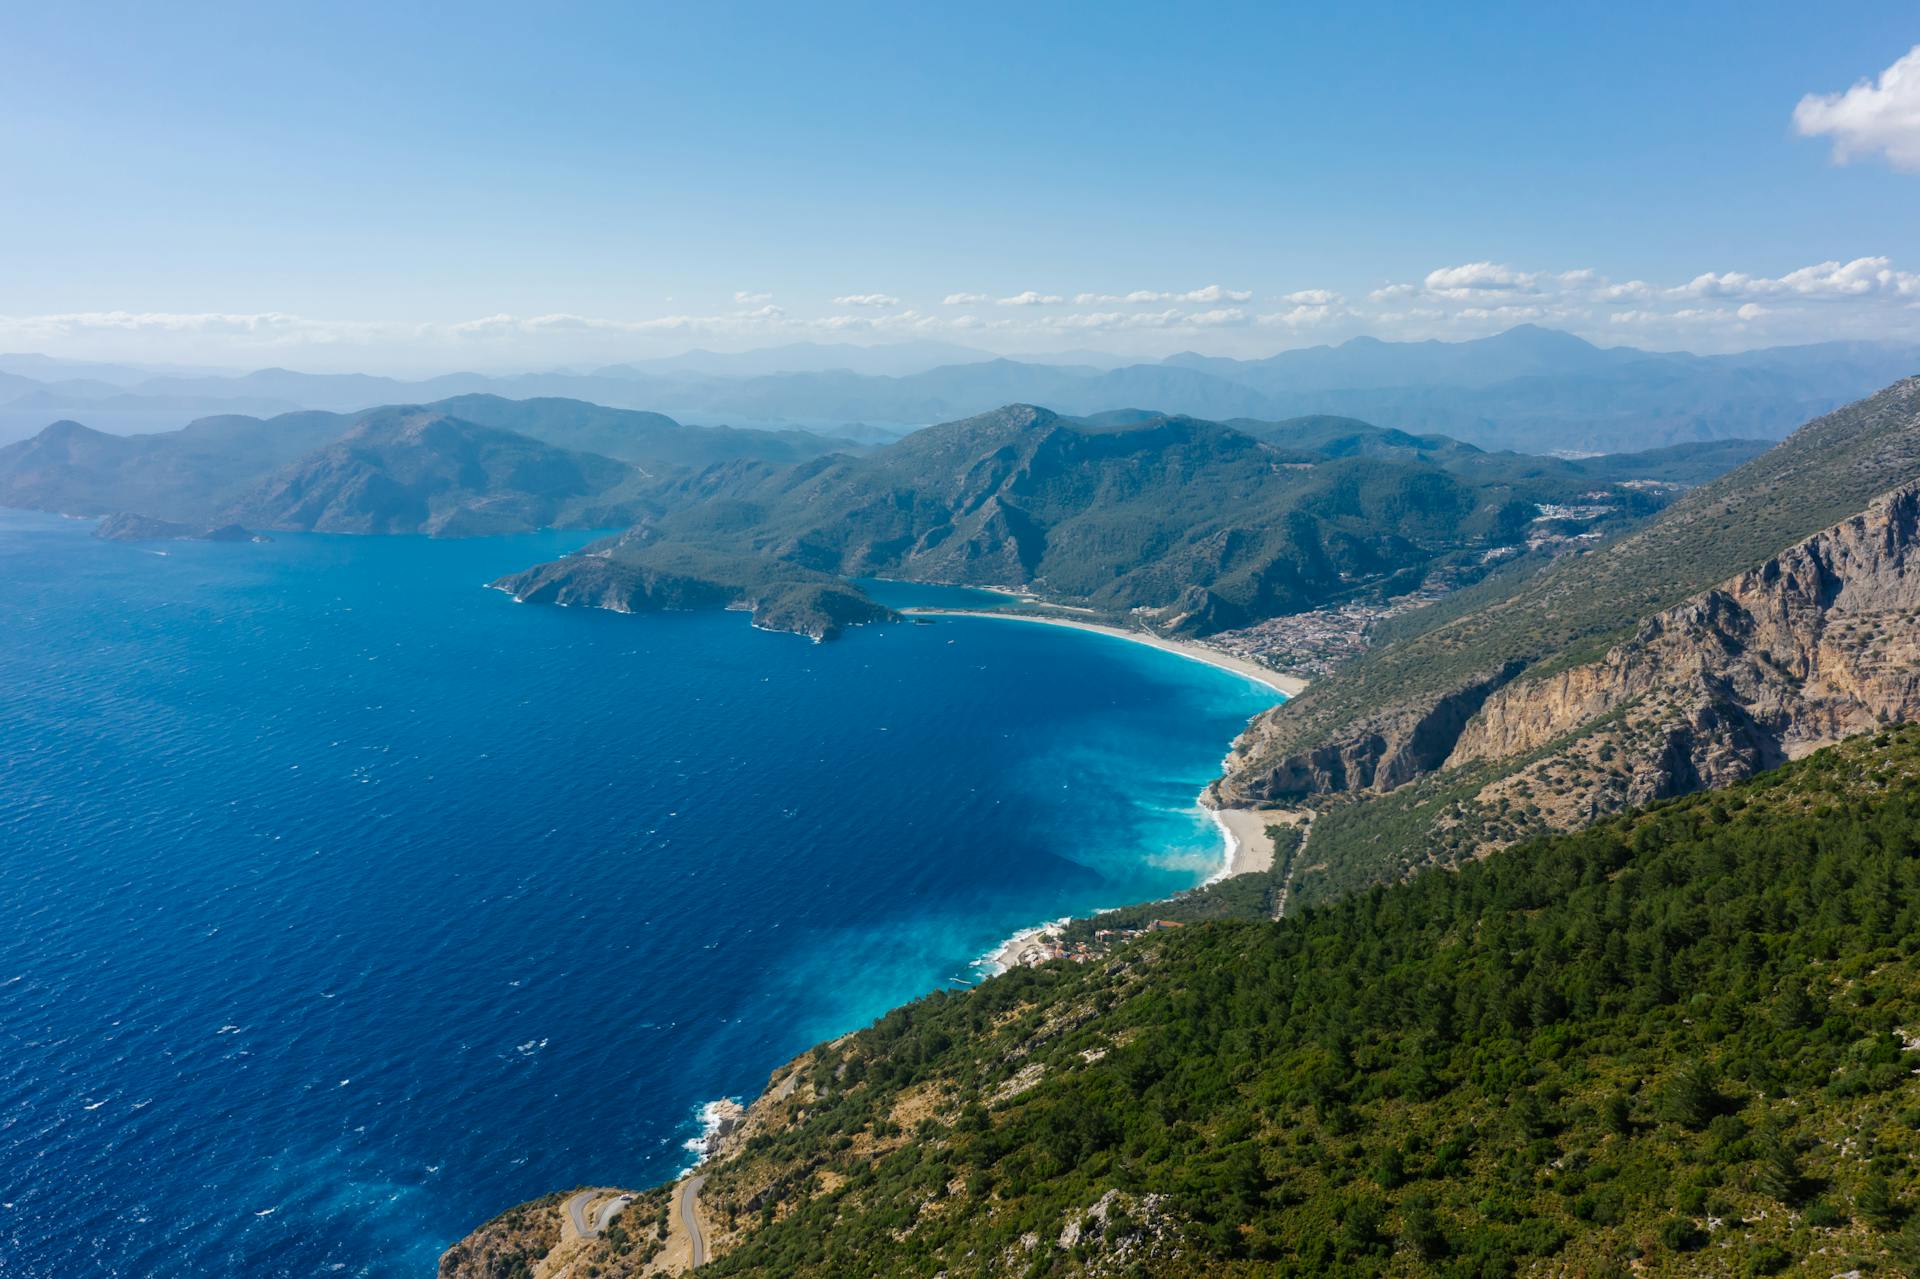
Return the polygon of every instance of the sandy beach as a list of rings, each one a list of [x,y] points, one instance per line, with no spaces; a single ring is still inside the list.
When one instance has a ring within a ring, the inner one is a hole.
[[[1232,848],[1225,866],[1216,879],[1269,870],[1273,865],[1274,844],[1266,828],[1276,818],[1276,814],[1250,809],[1210,809],[1211,816],[1221,827]]]
[[[1243,676],[1289,697],[1297,696],[1306,686],[1306,680],[1280,674],[1256,663],[1195,641],[1166,639],[1143,632],[1104,624],[1046,615],[988,611],[915,607],[898,610],[909,616],[981,618],[1043,624],[1090,632],[1142,644]]]

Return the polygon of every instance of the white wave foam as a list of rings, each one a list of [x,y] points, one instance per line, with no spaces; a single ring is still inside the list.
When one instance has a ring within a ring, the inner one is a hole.
[[[738,1098],[725,1097],[706,1102],[696,1112],[701,1128],[700,1134],[682,1143],[683,1148],[695,1156],[686,1168],[696,1167],[714,1153],[721,1137],[740,1121],[745,1112]]]

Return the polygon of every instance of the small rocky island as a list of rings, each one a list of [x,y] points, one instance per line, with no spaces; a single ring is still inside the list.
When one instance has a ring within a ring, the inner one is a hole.
[[[159,541],[268,542],[270,538],[252,531],[238,524],[227,524],[211,527],[180,523],[131,513],[119,512],[103,517],[93,532],[96,538],[113,541]]]

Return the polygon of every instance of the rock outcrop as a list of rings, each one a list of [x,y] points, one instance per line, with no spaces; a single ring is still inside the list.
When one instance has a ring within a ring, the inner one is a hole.
[[[1854,734],[1920,717],[1920,482],[1888,493],[1859,515],[1829,528],[1720,586],[1645,621],[1634,636],[1590,663],[1509,684],[1490,695],[1460,733],[1444,768],[1537,755],[1520,774],[1549,809],[1580,817],[1736,781]]]
[[[1256,719],[1236,744],[1225,775],[1209,791],[1226,808],[1282,804],[1317,795],[1359,790],[1389,791],[1445,764],[1465,726],[1489,697],[1522,669],[1518,662],[1474,675],[1431,701],[1394,707],[1369,719],[1341,740],[1282,755],[1258,769],[1242,765],[1263,755],[1275,722],[1271,717]]]

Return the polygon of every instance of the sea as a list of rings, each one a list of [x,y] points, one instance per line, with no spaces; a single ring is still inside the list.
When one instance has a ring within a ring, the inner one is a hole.
[[[706,1102],[754,1096],[780,1063],[903,1002],[980,979],[980,959],[1011,933],[1049,918],[1160,897],[1200,883],[1222,866],[1222,835],[1195,802],[1240,727],[1277,695],[1242,677],[1122,640],[1018,622],[952,619],[861,628],[830,644],[754,629],[740,612],[638,615],[518,604],[485,582],[582,545],[591,534],[555,532],[474,540],[284,535],[264,544],[107,543],[85,521],[0,510],[0,1274],[12,1279],[101,1276],[427,1276],[451,1241],[517,1201],[582,1184],[650,1186],[687,1166]],[[980,602],[978,592],[878,586],[894,604]]]

